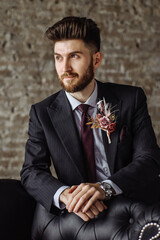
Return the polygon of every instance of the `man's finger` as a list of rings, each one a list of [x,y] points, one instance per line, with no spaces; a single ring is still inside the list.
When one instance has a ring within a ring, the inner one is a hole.
[[[89,221],[90,219],[87,214],[83,213],[80,211],[77,213],[75,214],[81,218],[81,219],[85,221]]]
[[[69,193],[73,193],[78,186],[74,185],[69,189]]]
[[[90,186],[84,183],[81,183],[81,184],[77,186],[77,185],[72,186],[70,189],[70,190],[72,193],[73,198],[75,196],[80,192],[83,190],[87,190],[86,191],[90,188]]]
[[[90,219],[94,219],[96,215],[90,210],[89,210],[86,212],[85,213],[89,218]]]
[[[88,199],[92,196],[92,192],[90,191],[89,190],[86,194],[85,190],[81,190],[83,191],[80,191],[77,195],[73,197],[74,196],[71,196],[71,200],[67,206],[68,211],[70,212],[74,211],[72,212],[78,212],[80,209]]]
[[[107,207],[104,203],[103,201],[99,200],[94,201],[94,200],[93,198],[94,205],[97,209],[100,213],[101,212],[107,209]],[[92,205],[92,201],[89,200],[85,205],[82,211],[85,212],[89,210],[87,209],[90,209],[93,204]]]
[[[66,207],[70,213],[71,212],[72,212],[79,200],[81,199],[81,200],[78,205],[76,209],[75,211],[74,209],[74,212],[78,212],[80,208],[84,203],[87,199],[85,195],[87,193],[89,193],[89,191],[91,188],[92,187],[86,184],[80,184],[75,190],[75,192],[74,190],[72,194],[71,192],[70,200],[67,205]],[[90,196],[89,194],[88,199]],[[83,197],[82,199],[80,198]]]
[[[90,187],[90,188],[86,193],[86,190],[84,189],[78,194],[77,194],[70,205],[69,210],[74,212],[78,212],[83,205],[88,201],[87,206],[88,206],[86,210],[86,213],[94,202],[94,200],[93,196],[94,196],[96,191],[97,191],[95,187]],[[93,202],[90,200],[91,198],[93,201]],[[96,198],[95,200],[97,200]]]
[[[106,210],[108,207],[103,203],[105,202],[101,201],[100,202],[104,208]]]
[[[91,210],[94,215],[95,216],[96,216],[100,213],[96,206],[94,205],[92,205],[90,209],[90,212]]]
[[[88,201],[88,202],[83,210],[83,212],[85,212],[89,210],[87,209],[91,209],[90,208],[96,201],[100,199],[100,192],[97,190],[95,190],[93,195],[92,195]]]
[[[96,201],[95,204],[96,208],[100,211],[98,212],[101,212],[107,209],[107,206],[102,202],[104,201]]]

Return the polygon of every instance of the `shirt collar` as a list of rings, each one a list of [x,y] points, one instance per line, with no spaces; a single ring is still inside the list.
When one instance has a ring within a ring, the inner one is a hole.
[[[92,94],[91,95],[84,104],[87,104],[95,108],[96,107],[97,99],[97,84],[95,80],[95,88]],[[65,91],[67,98],[69,101],[71,105],[71,107],[73,111],[81,104],[82,104],[82,103],[72,96],[70,95],[71,94]]]

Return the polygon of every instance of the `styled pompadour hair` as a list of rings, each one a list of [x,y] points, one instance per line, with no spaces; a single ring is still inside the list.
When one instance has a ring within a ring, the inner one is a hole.
[[[72,16],[70,17],[66,17],[56,23],[52,26],[47,29],[46,34],[47,37],[54,42],[61,41],[61,40],[80,39],[84,41],[88,46],[89,48],[94,49],[95,52],[100,51],[100,31],[96,24],[92,19],[88,19],[84,17],[78,17]]]

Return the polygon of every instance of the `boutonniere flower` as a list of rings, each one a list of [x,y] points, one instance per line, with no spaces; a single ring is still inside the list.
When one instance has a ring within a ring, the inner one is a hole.
[[[104,100],[100,100],[97,104],[98,112],[95,119],[91,116],[87,125],[92,125],[91,128],[100,128],[105,131],[106,131],[108,139],[109,145],[111,142],[110,134],[115,131],[116,127],[116,119],[115,112],[118,110],[113,110],[115,107],[116,106],[112,107],[113,106],[109,103],[106,103],[105,98],[102,99]]]

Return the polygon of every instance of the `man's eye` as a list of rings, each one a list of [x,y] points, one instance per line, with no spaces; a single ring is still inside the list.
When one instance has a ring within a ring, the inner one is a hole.
[[[54,58],[58,61],[59,61],[63,58],[61,56],[57,56]]]
[[[72,54],[71,57],[76,59],[80,57],[76,54]]]

